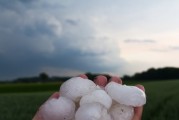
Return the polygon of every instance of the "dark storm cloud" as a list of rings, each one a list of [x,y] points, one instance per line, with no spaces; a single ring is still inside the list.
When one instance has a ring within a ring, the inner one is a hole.
[[[80,21],[76,21],[71,19],[66,19],[66,22],[71,25],[78,25],[78,22]]]
[[[36,75],[41,72],[42,68],[50,67],[59,68],[71,69],[84,72],[111,72],[116,71],[118,67],[122,68],[121,65],[125,62],[114,55],[114,58],[109,59],[110,63],[107,59],[117,51],[118,52],[117,48],[113,48],[113,43],[108,44],[106,37],[99,38],[93,37],[89,37],[95,35],[93,28],[90,25],[90,20],[86,17],[81,17],[75,16],[78,18],[69,17],[74,11],[66,8],[62,9],[61,4],[59,4],[60,8],[54,8],[54,5],[58,6],[57,4],[51,3],[47,3],[51,1],[37,1],[19,0],[15,1],[5,0],[0,2],[0,9],[3,11],[0,11],[0,59],[0,79],[9,79],[23,76],[27,76]],[[65,16],[68,12],[68,17]],[[109,49],[111,45],[112,50]],[[63,6],[65,5],[63,2]]]

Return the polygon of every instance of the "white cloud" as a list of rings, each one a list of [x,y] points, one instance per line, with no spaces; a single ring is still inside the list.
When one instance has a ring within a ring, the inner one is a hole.
[[[155,43],[157,41],[153,40],[145,39],[146,40],[133,39],[128,39],[123,41],[126,43],[145,43],[143,44],[148,43]]]

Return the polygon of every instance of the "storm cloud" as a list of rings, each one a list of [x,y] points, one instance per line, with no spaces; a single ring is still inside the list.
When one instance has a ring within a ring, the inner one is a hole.
[[[80,11],[82,10],[69,6],[70,2],[49,2],[48,0],[42,1],[30,1],[18,0],[16,1],[4,0],[0,2],[0,46],[0,79],[9,79],[17,77],[25,76],[36,75],[43,71],[48,73],[52,75],[57,75],[60,71],[59,75],[65,75],[66,71],[70,75],[87,72],[111,72],[109,73],[115,72],[122,68],[125,61],[116,55],[120,52],[119,48],[115,45],[113,40],[105,36],[96,36],[95,32],[88,16],[91,15],[85,15],[81,16]],[[90,14],[89,12],[86,14]]]
[[[67,76],[77,75],[81,73],[91,72],[94,73],[106,73],[118,75],[122,75],[126,74],[131,75],[137,72],[153,67],[179,66],[178,47],[179,15],[178,17],[179,7],[178,9],[179,0],[167,1],[168,0],[160,1],[153,0],[147,1],[136,0],[135,2],[131,0],[127,1],[119,0],[112,1],[108,0],[92,0],[88,1],[80,0],[0,0],[0,80],[11,79],[22,77],[38,75],[39,73],[44,72],[50,75]]]

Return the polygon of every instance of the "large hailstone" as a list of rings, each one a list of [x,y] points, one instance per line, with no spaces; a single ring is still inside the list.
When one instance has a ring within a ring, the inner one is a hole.
[[[115,104],[113,104],[109,111],[110,114],[113,120],[132,120],[132,118],[134,114],[134,108],[132,106],[128,106],[117,103]]]
[[[86,95],[91,92],[97,89],[97,88],[96,84],[92,81],[88,79],[84,79],[80,77],[76,77],[72,78],[63,83],[60,88],[60,95],[70,99],[76,102],[78,102],[82,96]]]
[[[75,114],[75,105],[73,101],[64,97],[59,97],[58,99],[54,99],[54,98],[47,101],[42,107],[40,112],[41,112],[43,120],[72,120],[74,118]]]
[[[84,104],[96,102],[101,104],[107,108],[108,109],[111,107],[112,101],[111,97],[103,90],[96,90],[82,97],[80,101],[80,106],[82,106]]]
[[[95,103],[90,103],[84,104],[81,106],[80,106],[75,115],[75,120],[111,120],[111,118],[109,114],[107,113],[107,109],[102,105],[99,103],[97,103],[93,102]]]
[[[144,91],[143,91],[137,87],[135,86],[128,86],[119,84],[114,82],[111,82],[106,85],[105,89],[109,96],[111,96],[112,99],[121,104],[122,104],[135,107],[144,105],[146,102],[146,97]]]

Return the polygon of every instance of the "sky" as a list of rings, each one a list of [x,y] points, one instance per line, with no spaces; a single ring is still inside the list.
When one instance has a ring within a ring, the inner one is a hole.
[[[88,72],[95,73],[106,73],[112,75],[122,76],[126,74],[129,75],[146,70],[152,67],[155,68],[171,66],[169,67],[179,67],[179,13],[179,0],[147,0],[149,1],[139,0],[70,0],[1,0],[0,3],[0,80],[8,80],[20,77],[36,76],[45,71],[50,76],[75,76],[79,74]]]

